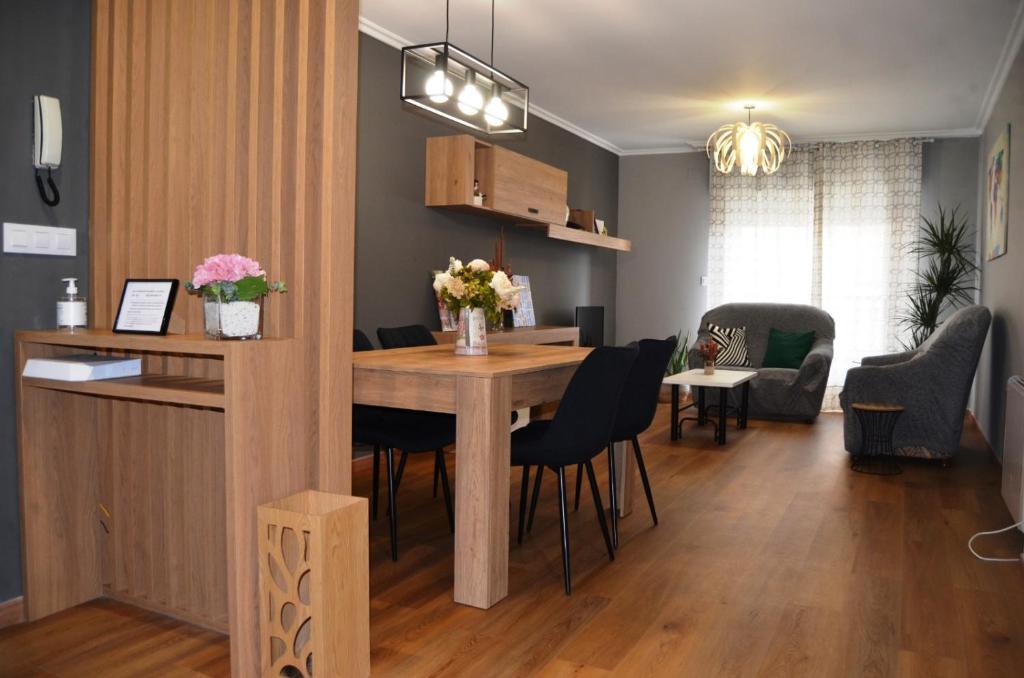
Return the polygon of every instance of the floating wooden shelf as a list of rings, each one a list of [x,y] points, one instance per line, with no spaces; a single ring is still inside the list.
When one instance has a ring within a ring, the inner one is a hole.
[[[500,221],[544,230],[546,237],[573,243],[622,251],[631,251],[630,240],[570,228],[552,221],[563,218],[567,197],[567,175],[564,171],[497,146],[476,139],[470,135],[441,136],[427,139],[425,205],[484,216]],[[473,180],[478,180],[485,196],[485,205],[473,205]]]
[[[67,392],[136,400],[197,406],[223,410],[225,406],[224,384],[223,380],[200,379],[189,377],[166,375],[144,375],[133,377],[79,382],[34,378],[23,378],[24,386]]]

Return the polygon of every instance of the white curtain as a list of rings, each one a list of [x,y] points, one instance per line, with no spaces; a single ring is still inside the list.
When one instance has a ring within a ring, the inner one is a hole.
[[[774,175],[752,177],[728,176],[712,171],[708,307],[730,302],[774,302],[811,304],[825,309],[836,321],[835,353],[825,404],[826,410],[838,407],[837,397],[847,370],[864,356],[900,350],[904,332],[899,322],[905,293],[914,276],[917,260],[910,248],[918,230],[921,201],[921,140],[904,139],[878,142],[828,143],[797,147]]]

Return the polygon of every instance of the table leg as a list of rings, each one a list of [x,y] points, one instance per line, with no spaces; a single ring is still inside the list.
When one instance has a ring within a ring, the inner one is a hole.
[[[485,378],[460,376],[457,385],[456,493],[455,512],[454,596],[456,602],[484,609],[489,608],[508,595],[508,580],[510,453],[509,413],[511,406],[509,381],[504,378]]]
[[[679,411],[680,392],[679,385],[673,384],[671,387],[671,406],[670,413],[671,417],[670,426],[670,440],[674,441],[678,440],[680,436]]]
[[[706,406],[705,391],[705,387],[695,387],[697,391],[698,403],[698,426],[704,426],[707,422],[707,417]]]
[[[747,429],[748,419],[749,396],[750,382],[748,381],[743,384],[742,389],[740,411],[740,422],[739,429]]]
[[[717,421],[717,429],[716,442],[720,445],[724,445],[726,441],[726,425],[728,417],[726,412],[728,399],[728,389],[724,388],[719,388],[719,411]]]

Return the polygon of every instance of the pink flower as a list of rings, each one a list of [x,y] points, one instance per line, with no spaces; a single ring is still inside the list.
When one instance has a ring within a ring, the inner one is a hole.
[[[265,271],[260,268],[260,264],[254,260],[238,254],[218,254],[205,259],[203,263],[196,267],[192,280],[193,287],[200,288],[206,285],[217,282],[236,282],[246,277],[262,277],[266,275]]]

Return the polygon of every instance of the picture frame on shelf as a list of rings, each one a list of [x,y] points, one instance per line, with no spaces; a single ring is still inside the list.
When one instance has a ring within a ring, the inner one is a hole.
[[[519,291],[520,298],[520,302],[517,308],[513,309],[513,327],[532,327],[536,325],[536,321],[529,276],[521,275],[513,275],[511,278],[512,284],[524,288]]]
[[[112,330],[115,333],[157,335],[166,336],[179,283],[178,279],[138,279],[130,278],[125,281]]]

